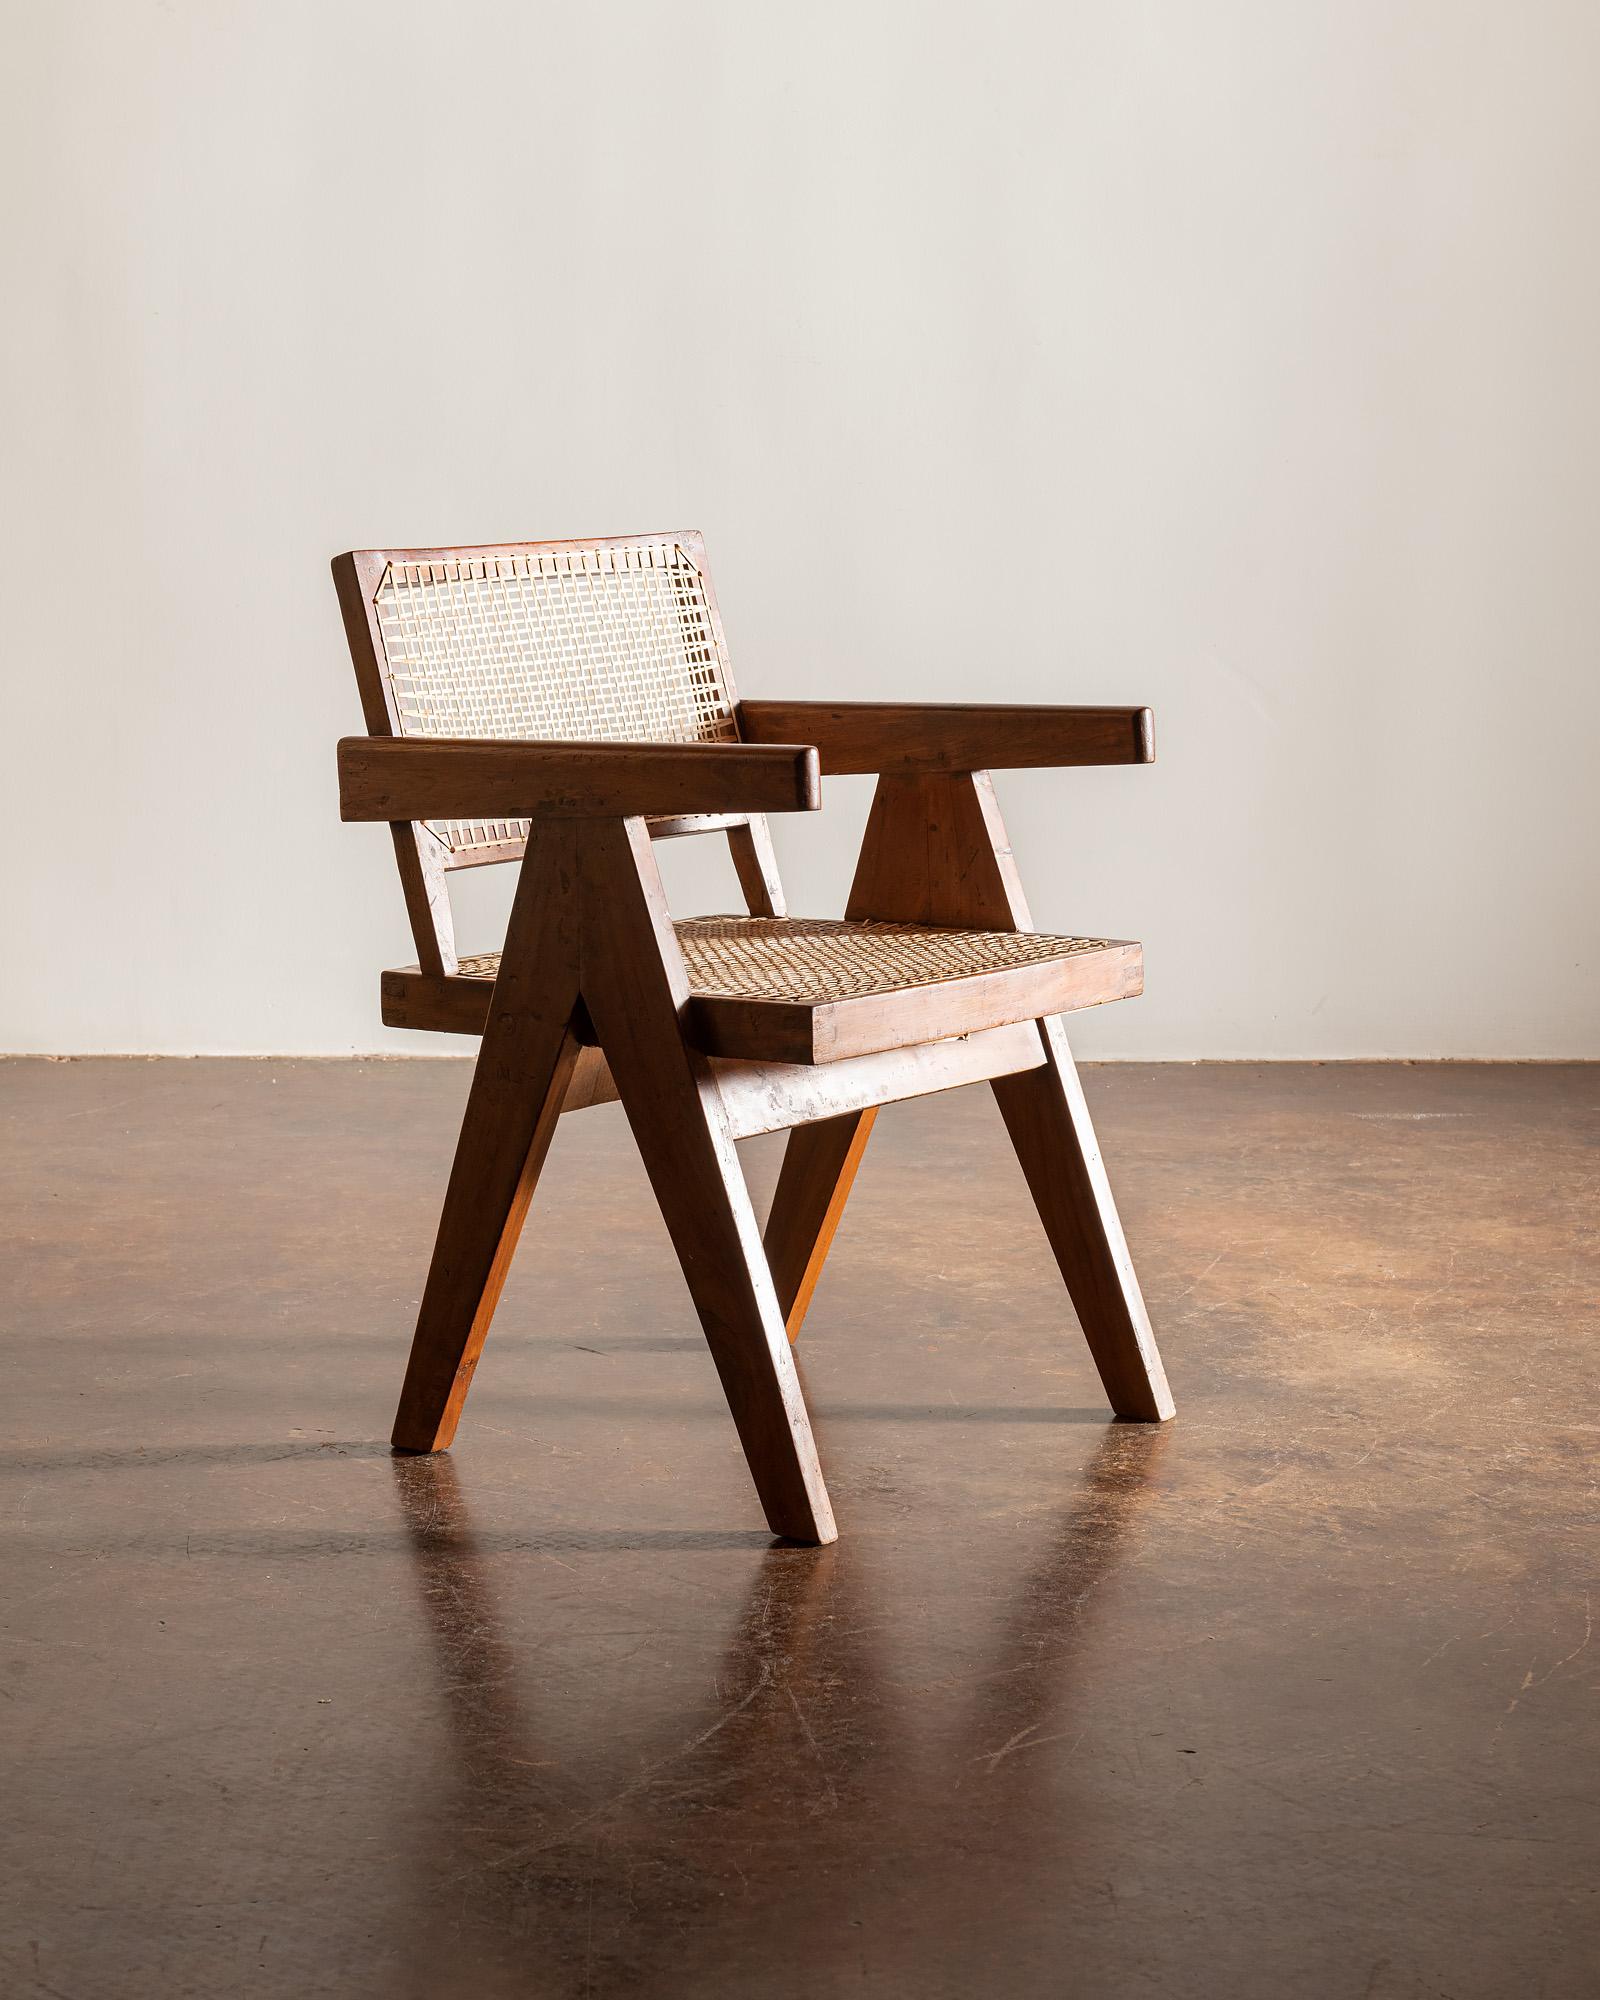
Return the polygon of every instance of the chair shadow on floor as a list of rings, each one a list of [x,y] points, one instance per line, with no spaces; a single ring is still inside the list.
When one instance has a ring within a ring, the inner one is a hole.
[[[873,1583],[867,1539],[818,1551],[775,1544],[760,1556],[716,1668],[675,1713],[660,1681],[645,1683],[638,1713],[574,1726],[571,1691],[541,1712],[538,1648],[511,1641],[499,1611],[490,1551],[476,1534],[462,1478],[448,1456],[395,1459],[394,1472],[437,1672],[453,1781],[434,1794],[413,1882],[396,1886],[416,1928],[407,1950],[419,1995],[435,1993],[444,1968],[461,1975],[464,1938],[479,1992],[539,1989],[605,1992],[648,1974],[675,1990],[730,1951],[767,1993],[817,1992],[860,1966],[863,1940],[888,1921],[904,1990],[947,1990],[955,1953],[1002,1950],[1001,1909],[1067,1870],[1107,1866],[1093,1855],[1093,1815],[1075,1811],[1062,1762],[1085,1725],[1078,1714],[1082,1656],[1096,1633],[1101,1588],[1119,1571],[1166,1446],[1166,1430],[1109,1423],[1081,1473],[1078,1492],[1013,1580],[962,1670],[927,1687],[892,1666],[896,1637]]]

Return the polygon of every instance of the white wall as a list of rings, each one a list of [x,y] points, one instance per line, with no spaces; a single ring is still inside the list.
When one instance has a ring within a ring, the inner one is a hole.
[[[4,694],[6,865],[0,876],[0,1047],[16,1050],[319,1051],[425,1046],[377,1026],[377,968],[411,957],[386,833],[337,824],[332,743],[360,720],[325,563],[339,548],[695,525],[704,528],[744,692],[1153,703],[1161,760],[1153,770],[1003,776],[1000,785],[1039,922],[1144,938],[1150,993],[1080,1024],[1089,1055],[1596,1055],[1600,414],[1600,10],[1589,0],[1039,0],[1039,4],[322,4],[11,0],[5,9]],[[836,909],[867,800],[861,781],[834,783],[827,815],[776,828],[798,906]],[[706,853],[671,863],[686,904],[730,905],[732,876]],[[462,931],[482,946],[495,893],[475,882]]]

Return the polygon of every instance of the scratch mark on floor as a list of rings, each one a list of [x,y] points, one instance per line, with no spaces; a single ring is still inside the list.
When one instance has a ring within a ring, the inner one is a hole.
[[[484,1865],[484,1871],[500,1871],[531,1859],[553,1847],[569,1841],[578,1833],[628,1799],[649,1786],[659,1774],[679,1763],[712,1739],[752,1705],[761,1693],[771,1685],[770,1667],[763,1665],[758,1678],[745,1695],[714,1722],[672,1752],[647,1766],[638,1778],[545,1840],[512,1851]]]
[[[1040,1724],[1035,1723],[1026,1726],[1011,1737],[994,1752],[970,1759],[975,1763],[985,1763],[990,1774],[1009,1756],[1020,1749],[1030,1749],[1061,1740],[1072,1734],[1068,1729],[1043,1736],[1034,1735]],[[1079,1731],[1071,1745],[1074,1752],[1087,1732]]]

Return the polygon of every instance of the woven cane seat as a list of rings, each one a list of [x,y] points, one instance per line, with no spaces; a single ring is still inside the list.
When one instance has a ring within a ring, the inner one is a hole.
[[[679,920],[674,924],[694,995],[817,1004],[906,989],[1018,967],[1043,965],[1079,954],[1115,948],[1111,940],[1026,933],[964,930],[885,922],[722,915]],[[461,958],[461,976],[493,979],[499,970],[499,952]]]
[[[686,1024],[693,1040],[708,1053],[753,1059],[815,1063],[911,1045],[1128,996],[1142,986],[1142,956],[1138,945],[1100,938],[947,928],[878,921],[709,915],[675,922],[692,995]],[[462,957],[457,979],[488,984],[498,975],[498,952]]]

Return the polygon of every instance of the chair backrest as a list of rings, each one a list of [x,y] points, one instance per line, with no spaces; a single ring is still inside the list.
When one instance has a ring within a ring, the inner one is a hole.
[[[356,551],[335,559],[333,569],[369,733],[386,735],[670,742],[737,739],[736,697],[700,534],[693,530],[610,538],[464,547]],[[526,821],[450,820],[417,825],[412,839],[396,838],[403,883],[424,969],[455,969],[442,870],[520,858],[530,830]],[[665,831],[701,830],[681,821]],[[702,824],[727,829],[727,819]]]
[[[627,741],[733,740],[737,737],[731,676],[698,533],[686,532],[598,541],[359,553],[363,622],[352,638],[364,699],[375,677],[383,708],[366,699],[369,731],[396,735]],[[526,839],[526,822],[430,822],[454,866],[494,857]]]

